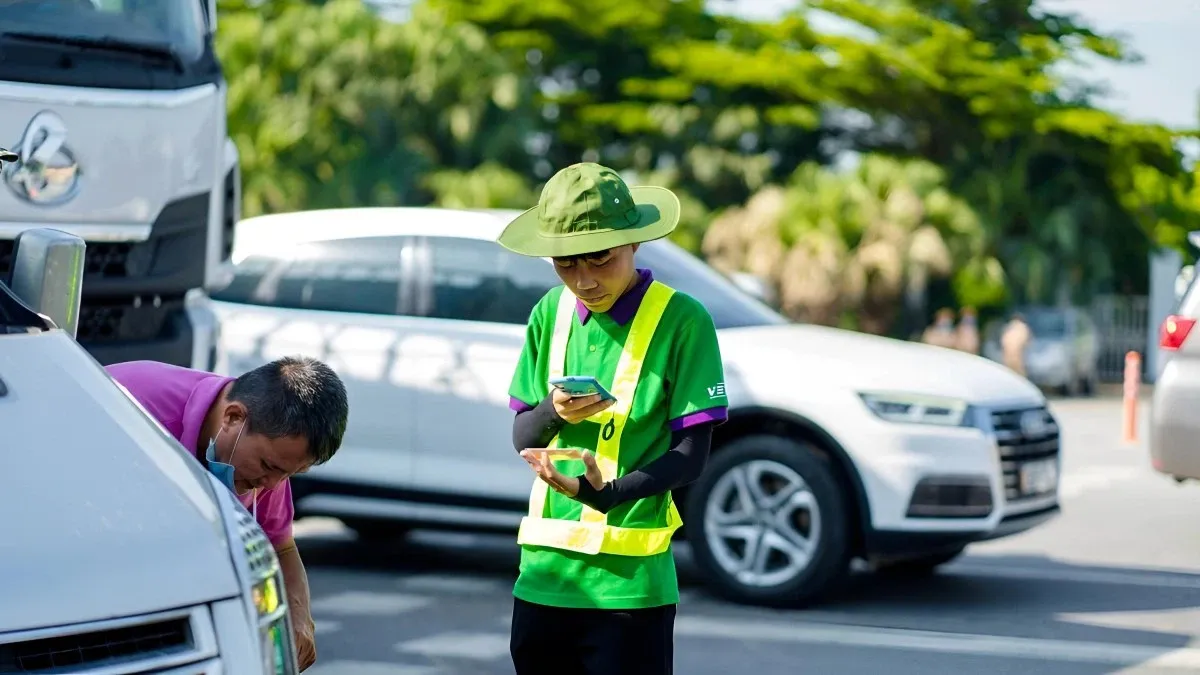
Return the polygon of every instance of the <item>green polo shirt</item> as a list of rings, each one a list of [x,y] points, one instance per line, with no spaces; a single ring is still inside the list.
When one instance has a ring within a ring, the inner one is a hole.
[[[727,405],[722,361],[712,317],[698,301],[677,290],[667,305],[645,359],[619,449],[618,477],[640,468],[669,451],[672,431],[727,418]],[[519,575],[513,595],[530,603],[575,608],[631,609],[678,603],[678,585],[672,550],[651,556],[590,555],[548,547],[523,546]],[[593,313],[577,301],[566,352],[565,375],[593,375],[606,387],[610,387],[632,320],[653,278],[649,270],[639,270],[639,282],[605,313]],[[525,344],[510,387],[511,407],[518,412],[532,408],[548,395],[550,345],[561,290],[558,286],[541,299],[530,316]],[[609,511],[609,523],[629,527],[663,527],[668,505],[666,494],[620,505]],[[602,424],[587,420],[561,429],[560,445],[596,450]],[[545,516],[578,520],[583,506],[579,503],[550,489]],[[582,475],[584,468],[580,460],[561,460],[555,463],[566,475]]]

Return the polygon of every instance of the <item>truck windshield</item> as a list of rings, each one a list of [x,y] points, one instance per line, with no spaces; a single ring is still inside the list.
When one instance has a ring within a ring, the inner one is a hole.
[[[191,84],[178,82],[178,76],[194,71],[212,59],[204,11],[200,0],[0,0],[0,13],[4,18],[0,25],[0,79],[92,86],[111,86],[125,88],[173,88]],[[114,69],[139,72],[142,83],[104,82],[109,78],[103,73]],[[164,71],[175,75],[174,80],[159,78],[152,84],[146,82],[146,71]],[[95,85],[86,82],[99,79]]]

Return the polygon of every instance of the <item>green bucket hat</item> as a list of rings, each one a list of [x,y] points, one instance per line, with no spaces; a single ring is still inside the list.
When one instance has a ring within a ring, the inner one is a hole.
[[[680,203],[675,194],[663,187],[641,186],[630,188],[614,170],[594,163],[578,163],[560,170],[545,184],[538,205],[522,213],[509,223],[498,238],[498,243],[515,253],[533,257],[562,257],[586,254],[667,237],[675,228],[680,218]]]

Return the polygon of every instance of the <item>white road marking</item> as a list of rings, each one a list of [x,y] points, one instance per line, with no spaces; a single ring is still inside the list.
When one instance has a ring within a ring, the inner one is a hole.
[[[421,574],[407,577],[398,582],[399,586],[407,590],[425,592],[473,594],[507,592],[511,591],[512,582],[488,578],[474,577],[466,575],[434,574]]]
[[[981,564],[967,560],[947,566],[944,573],[977,576],[981,576],[1028,580],[1059,581],[1078,583],[1099,584],[1156,588],[1200,589],[1200,576],[1181,572],[1177,573],[1149,571],[1141,572],[1074,569],[1045,569],[1033,567],[1024,567]]]
[[[386,616],[400,614],[423,608],[432,603],[433,599],[429,597],[396,593],[350,591],[321,598],[311,604],[312,612],[348,615]]]
[[[1110,465],[1108,466],[1090,466],[1065,472],[1060,482],[1060,499],[1071,499],[1087,492],[1111,487],[1118,484],[1134,480],[1145,473],[1140,467]]]
[[[341,628],[340,622],[328,620],[318,620],[314,619],[314,633],[317,635],[321,635],[338,632]]]
[[[1200,648],[1170,648],[1135,645],[967,634],[901,629],[770,621],[738,620],[681,616],[676,623],[676,636],[710,639],[729,639],[750,642],[775,642],[819,644],[1013,658],[1123,666],[1156,667],[1166,669],[1200,669]]]
[[[338,519],[322,517],[307,517],[293,522],[293,535],[298,538],[315,536],[342,535],[347,535],[351,533]]]
[[[394,648],[400,652],[421,654],[427,657],[453,657],[485,661],[490,661],[509,657],[509,635],[499,633],[447,632],[431,636],[403,642],[396,644]]]
[[[338,660],[339,661],[317,662],[305,673],[315,675],[437,675],[446,672],[440,669],[423,666],[419,666],[362,661]]]

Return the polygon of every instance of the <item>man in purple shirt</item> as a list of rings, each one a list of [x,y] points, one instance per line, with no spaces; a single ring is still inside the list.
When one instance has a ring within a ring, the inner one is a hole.
[[[328,366],[311,358],[285,357],[233,378],[151,361],[136,361],[110,365],[105,370],[204,466],[224,482],[253,514],[276,550],[284,578],[293,621],[297,654],[301,671],[315,663],[316,655],[306,573],[291,532],[294,509],[288,477],[328,461],[340,447],[347,423],[348,403],[344,384]]]

